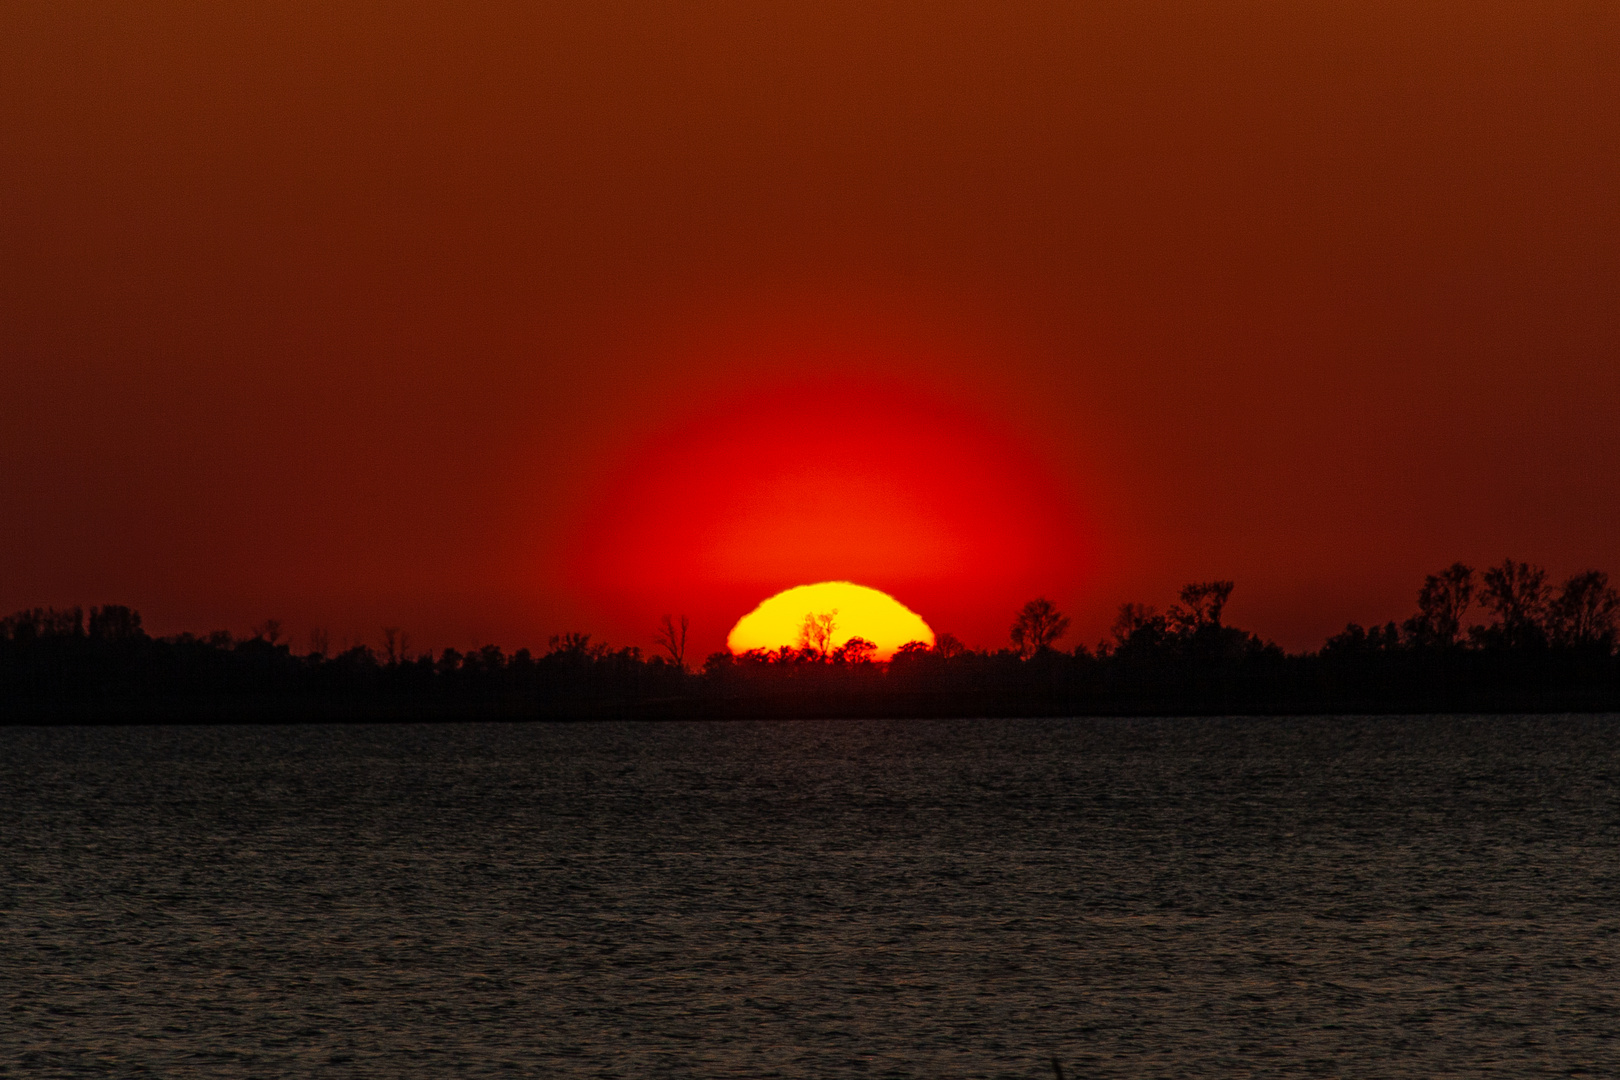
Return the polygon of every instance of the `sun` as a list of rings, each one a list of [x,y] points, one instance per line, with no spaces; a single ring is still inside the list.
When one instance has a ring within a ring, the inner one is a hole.
[[[727,647],[736,655],[754,649],[774,650],[786,646],[799,646],[807,616],[831,617],[832,627],[828,648],[835,648],[857,636],[877,646],[876,659],[888,660],[900,646],[915,640],[933,646],[934,633],[924,620],[885,592],[846,581],[830,581],[790,588],[765,600],[736,623],[727,638]]]

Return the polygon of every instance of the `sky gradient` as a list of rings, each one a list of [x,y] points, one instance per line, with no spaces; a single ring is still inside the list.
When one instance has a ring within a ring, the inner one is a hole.
[[[690,613],[695,654],[719,647],[732,621],[779,588],[839,576],[882,588],[970,646],[1000,645],[1020,604],[1043,592],[1075,617],[1070,643],[1097,641],[1123,600],[1166,604],[1186,580],[1235,578],[1229,619],[1291,648],[1313,647],[1345,623],[1404,617],[1423,575],[1451,562],[1529,558],[1556,575],[1620,563],[1620,10],[1608,3],[802,5],[286,5],[47,3],[0,9],[0,605],[130,603],[158,633],[283,621],[296,647],[317,626],[342,645],[403,625],[417,647],[537,646],[566,629],[647,648],[663,611]]]

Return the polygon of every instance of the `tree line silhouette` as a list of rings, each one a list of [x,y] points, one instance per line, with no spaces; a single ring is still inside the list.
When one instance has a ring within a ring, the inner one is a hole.
[[[294,653],[274,619],[256,626],[245,639],[222,632],[151,637],[131,607],[33,608],[0,619],[0,716],[10,719],[300,718],[692,716],[1146,714],[1369,711],[1568,711],[1620,709],[1620,596],[1601,570],[1579,572],[1555,587],[1542,568],[1509,559],[1480,573],[1459,562],[1425,578],[1409,619],[1367,627],[1351,623],[1316,651],[1291,654],[1222,618],[1235,584],[1226,580],[1188,584],[1165,611],[1140,603],[1122,604],[1108,638],[1092,647],[1060,648],[1071,621],[1046,598],[1032,599],[1015,614],[1005,648],[975,651],[945,632],[931,645],[912,641],[882,663],[873,644],[855,636],[836,646],[837,612],[807,612],[797,644],[735,655],[719,651],[695,666],[686,661],[687,617],[665,616],[656,631],[654,651],[605,645],[580,632],[555,635],[542,653],[496,648],[412,653],[400,628],[384,628],[379,649],[360,644],[331,654],[325,633],[314,632],[307,652]]]

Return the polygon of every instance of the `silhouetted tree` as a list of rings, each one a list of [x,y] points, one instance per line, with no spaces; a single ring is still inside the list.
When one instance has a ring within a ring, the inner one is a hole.
[[[1382,626],[1375,625],[1370,628],[1365,628],[1353,622],[1348,624],[1343,632],[1328,639],[1320,653],[1325,656],[1344,657],[1354,657],[1372,653],[1388,653],[1397,650],[1401,643],[1400,631],[1392,620]]]
[[[1545,569],[1507,558],[1501,565],[1487,570],[1483,576],[1482,602],[1495,614],[1495,622],[1480,636],[1487,643],[1523,648],[1546,644],[1546,626],[1547,604]]]
[[[122,605],[106,605],[92,608],[89,617],[89,637],[104,641],[124,641],[144,638],[141,616],[137,611]]]
[[[1437,574],[1427,575],[1418,597],[1419,613],[1403,623],[1407,641],[1412,645],[1448,647],[1456,643],[1462,631],[1463,621],[1472,599],[1474,590],[1473,569],[1459,561]]]
[[[870,664],[877,649],[875,644],[860,637],[856,636],[849,639],[837,648],[834,654],[835,663],[851,665]]]
[[[0,621],[0,637],[21,641],[43,638],[78,637],[84,636],[83,610],[77,606],[69,609],[36,608],[19,611]]]
[[[281,633],[281,623],[275,619],[267,619],[252,628],[253,639],[265,641],[272,645],[278,643]]]
[[[963,655],[967,650],[963,643],[953,633],[946,632],[937,634],[933,652],[943,660],[949,660]]]
[[[1163,637],[1167,629],[1166,620],[1150,605],[1128,602],[1121,605],[1111,628],[1112,645],[1116,649],[1123,647],[1139,634],[1148,634],[1156,639]]]
[[[383,636],[385,661],[387,665],[392,666],[405,661],[409,640],[408,636],[399,627],[383,627],[382,632]]]
[[[1610,586],[1607,574],[1601,571],[1589,570],[1574,575],[1565,582],[1558,595],[1549,605],[1548,622],[1552,639],[1556,644],[1567,647],[1600,648],[1605,652],[1613,652],[1620,615],[1620,595]]]
[[[1185,635],[1193,634],[1207,627],[1220,628],[1223,610],[1234,588],[1234,582],[1227,580],[1189,584],[1183,587],[1179,595],[1181,603],[1170,608],[1166,616],[1167,625],[1172,632]]]
[[[888,671],[894,678],[920,677],[926,673],[937,672],[942,663],[941,659],[929,645],[919,640],[914,640],[901,645],[889,660]]]
[[[819,613],[807,613],[800,629],[798,643],[801,649],[814,650],[823,661],[828,657],[836,627],[837,608],[829,612]]]
[[[608,645],[599,643],[592,645],[590,633],[568,632],[560,635],[553,635],[549,640],[548,656],[557,656],[571,659],[591,661],[600,659],[612,651]]]
[[[356,673],[373,672],[379,667],[373,649],[363,644],[352,646],[329,661],[334,667]]]
[[[668,613],[661,617],[660,627],[655,637],[656,643],[666,651],[674,664],[684,670],[684,654],[689,623],[688,615],[680,614],[678,625]]]
[[[1040,652],[1048,649],[1067,632],[1070,621],[1047,598],[1041,597],[1030,601],[1019,611],[1010,629],[1010,636],[1014,649],[1019,656],[1027,660]]]
[[[327,656],[330,646],[330,636],[326,628],[312,628],[309,633],[309,655],[323,659]]]

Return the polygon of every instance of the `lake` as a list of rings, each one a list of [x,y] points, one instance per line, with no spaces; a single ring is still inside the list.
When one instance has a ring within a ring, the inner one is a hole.
[[[1620,1075],[1620,717],[1586,716],[0,728],[0,1075],[155,1076],[1051,1077],[1053,1057],[1075,1078],[1216,1076],[1471,1077]]]

